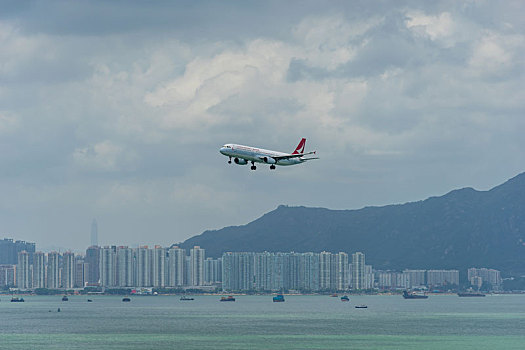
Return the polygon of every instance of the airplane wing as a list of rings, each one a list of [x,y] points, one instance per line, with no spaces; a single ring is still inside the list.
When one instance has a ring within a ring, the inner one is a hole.
[[[316,151],[311,151],[313,152],[301,153],[295,154],[291,154],[279,156],[271,156],[276,160],[280,160],[285,159],[296,158],[311,154],[316,154]],[[310,158],[313,159],[318,159],[316,158]]]

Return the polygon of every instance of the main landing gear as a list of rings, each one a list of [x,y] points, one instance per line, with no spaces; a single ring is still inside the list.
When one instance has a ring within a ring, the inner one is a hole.
[[[271,164],[273,165],[270,165],[270,169],[273,170],[277,169],[276,168],[275,165]]]
[[[253,161],[250,163],[252,163],[251,170],[256,170],[256,167]]]

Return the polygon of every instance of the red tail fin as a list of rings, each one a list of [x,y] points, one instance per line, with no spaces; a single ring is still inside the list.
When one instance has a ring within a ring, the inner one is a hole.
[[[305,144],[306,142],[306,138],[302,138],[300,142],[293,153],[291,154],[297,154],[304,153]]]

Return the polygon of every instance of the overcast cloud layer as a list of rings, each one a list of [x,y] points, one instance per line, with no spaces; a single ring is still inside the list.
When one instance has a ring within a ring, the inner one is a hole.
[[[523,1],[385,1],[269,1],[228,1],[148,2],[118,1],[0,1],[0,236],[36,241],[38,248],[57,246],[81,250],[88,246],[91,220],[97,218],[100,244],[173,244],[208,229],[247,223],[281,204],[349,209],[419,200],[465,186],[486,190],[525,170],[525,62],[525,5]],[[302,137],[307,137],[307,150],[317,149],[320,160],[293,167],[280,167],[274,172],[261,165],[255,173],[245,166],[228,165],[217,149],[224,143],[238,143],[291,152]]]

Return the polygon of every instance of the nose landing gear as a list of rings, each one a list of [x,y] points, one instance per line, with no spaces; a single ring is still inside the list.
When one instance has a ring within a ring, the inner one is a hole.
[[[232,162],[231,157],[229,157],[228,165],[229,164],[233,163]]]

